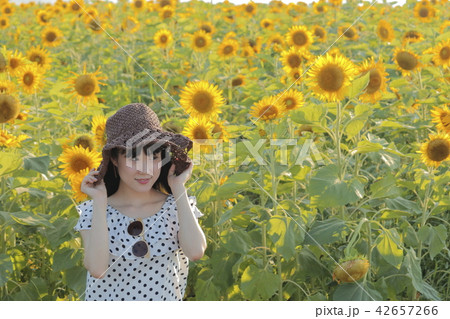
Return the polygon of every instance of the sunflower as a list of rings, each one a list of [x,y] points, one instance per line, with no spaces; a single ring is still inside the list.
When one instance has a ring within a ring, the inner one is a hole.
[[[407,76],[411,74],[410,72],[420,68],[421,64],[417,55],[411,51],[405,49],[397,48],[396,48],[394,52],[394,56],[393,59],[396,64],[397,64],[398,68],[402,73],[403,75]]]
[[[80,146],[90,151],[95,150],[95,140],[89,135],[83,134],[73,138],[73,144],[74,145],[65,147],[64,149],[69,148],[75,146]]]
[[[241,51],[241,56],[243,57],[247,57],[254,56],[255,53],[251,46],[247,45],[243,45],[245,46],[242,46]]]
[[[316,14],[323,14],[327,12],[328,10],[327,4],[322,0],[321,0],[316,3],[313,3],[313,9]]]
[[[421,159],[427,166],[431,166],[438,167],[441,163],[443,161],[450,159],[450,135],[443,133],[437,133],[439,134],[430,135],[428,142],[422,144],[420,151],[418,151],[421,155]]]
[[[89,170],[93,168],[98,167],[101,161],[101,154],[98,152],[93,150],[89,150],[81,146],[75,146],[68,148],[64,149],[62,154],[59,156],[58,160],[64,164],[57,167],[62,168],[61,174],[70,180],[78,174],[87,169]]]
[[[14,53],[8,52],[8,58],[7,69],[10,75],[13,76],[17,76],[17,75],[20,70],[25,64],[25,59],[22,54],[22,53],[16,50]]]
[[[450,111],[447,106],[442,107],[444,108],[434,107],[432,111],[431,109],[432,118],[432,122],[436,123],[436,125],[437,129],[441,130],[447,133],[450,133]]]
[[[186,86],[183,89],[180,95],[180,103],[187,113],[195,117],[201,118],[204,117],[211,119],[216,117],[221,112],[220,108],[224,103],[224,99],[222,95],[222,91],[216,85],[210,84],[206,81],[198,81],[196,82],[188,82]]]
[[[38,10],[38,11],[36,14],[36,18],[38,23],[41,25],[45,26],[50,24],[50,20],[52,16],[51,15],[47,10]]]
[[[86,28],[97,34],[99,34],[103,33],[103,28],[104,30],[103,24],[98,16],[88,16],[88,17],[85,22]]]
[[[11,16],[14,12],[15,11],[15,7],[11,4],[8,3],[1,6],[1,13],[2,13],[7,16]]]
[[[301,78],[303,74],[303,72],[298,69],[293,69],[288,73],[288,77],[287,78],[289,81],[290,82],[286,84],[294,84],[299,85],[303,82],[300,81],[302,80]],[[285,84],[287,83],[285,82],[284,82]]]
[[[224,121],[214,121],[212,122],[213,126],[211,133],[214,135],[218,133],[219,133],[219,139],[223,140],[223,142],[229,142],[231,135],[226,129],[224,125]]]
[[[252,1],[249,2],[249,3],[241,5],[241,9],[246,16],[251,17],[255,15],[257,10],[257,8],[256,4]]]
[[[158,8],[165,8],[163,7],[168,6],[175,7],[177,0],[157,0],[157,1],[156,5],[160,7]]]
[[[39,69],[35,63],[26,65],[20,69],[17,75],[17,78],[25,93],[32,94],[36,93],[38,90],[42,88],[43,84],[42,79],[44,71],[40,67]]]
[[[212,40],[210,34],[207,33],[203,30],[199,30],[194,33],[191,37],[191,47],[194,51],[199,52],[203,52],[209,49]]]
[[[294,89],[288,89],[290,90],[284,92],[280,92],[276,97],[281,103],[284,107],[284,111],[289,111],[297,109],[303,106],[304,102],[303,95],[301,92]]]
[[[326,31],[323,27],[316,25],[313,26],[313,32],[312,30],[313,35],[317,40],[317,41],[321,42],[325,42],[327,37]]]
[[[201,22],[200,22],[198,26],[200,30],[202,30],[209,34],[211,37],[215,32],[216,30],[214,26],[211,22],[203,21]]]
[[[145,11],[146,7],[146,2],[143,0],[133,0],[131,4],[132,9],[136,12],[141,12]]]
[[[11,95],[7,94],[0,94],[0,123],[5,123],[15,119],[18,115],[20,111],[20,108],[19,101]]]
[[[78,74],[71,71],[70,72],[76,76],[67,82],[67,83],[71,84],[73,88],[72,92],[75,97],[76,95],[78,102],[83,101],[83,103],[97,103],[97,98],[95,94],[100,92],[99,84],[104,85],[106,84],[99,82],[99,80],[106,79],[108,78],[99,75],[100,71],[100,66],[95,73],[86,73],[86,65],[84,65],[82,74]]]
[[[424,40],[424,36],[421,33],[414,30],[409,30],[411,31],[405,32],[405,33],[402,40],[403,44],[410,43],[415,43]]]
[[[338,101],[343,99],[347,88],[351,83],[356,74],[357,70],[353,63],[343,55],[338,54],[334,56],[327,53],[325,56],[320,56],[314,61],[313,65],[308,72],[308,81],[313,91],[320,99],[330,101]]]
[[[188,121],[186,126],[181,134],[193,140],[194,144],[200,144],[200,150],[210,154],[213,146],[208,143],[208,140],[212,139],[212,130],[214,129],[214,125],[209,122],[207,118],[195,118],[190,117]]]
[[[274,28],[274,23],[272,19],[264,18],[266,19],[262,19],[260,23],[260,26],[265,29],[269,30],[273,30]]]
[[[376,32],[378,36],[382,41],[387,42],[392,42],[394,39],[395,38],[393,29],[391,24],[388,22],[384,20],[380,20],[377,27]]]
[[[10,134],[5,130],[0,129],[0,147],[10,148],[15,147],[21,147],[20,142],[24,140],[29,138],[29,136],[21,134],[22,135],[16,136]]]
[[[237,76],[232,79],[231,80],[231,85],[232,87],[241,86],[245,85],[245,76],[241,75],[239,75]]]
[[[123,21],[121,26],[121,30],[130,33],[134,33],[138,31],[140,27],[140,25],[139,21],[135,18],[131,16],[127,16]]]
[[[164,6],[159,12],[159,16],[161,20],[168,19],[174,16],[175,8],[170,6]]]
[[[10,95],[16,91],[16,88],[14,83],[8,80],[0,80],[0,94],[8,94]]]
[[[278,118],[282,116],[284,110],[284,106],[282,105],[280,100],[275,96],[271,96],[269,97],[265,97],[260,100],[254,104],[251,108],[250,114],[258,120],[261,119],[266,121],[271,120]]]
[[[166,29],[162,29],[158,31],[157,31],[154,36],[153,39],[156,45],[160,48],[164,49],[168,47],[172,44],[173,40],[172,32]]]
[[[282,35],[278,33],[273,33],[269,38],[267,42],[268,46],[270,46],[272,47],[274,51],[278,52],[282,51],[283,47],[285,46],[285,42],[283,37]]]
[[[81,183],[85,176],[89,174],[89,169],[87,168],[83,170],[82,170],[78,173],[73,175],[70,181],[71,186],[73,191],[72,196],[77,203],[84,201],[88,199],[88,195],[87,195],[81,191]]]
[[[235,40],[231,38],[229,38],[223,40],[218,49],[218,55],[224,59],[229,58],[237,54],[238,46],[239,48],[239,43]]]
[[[448,68],[450,67],[450,39],[449,39],[438,44],[433,50],[434,55],[432,59],[435,65],[441,65]]]
[[[386,76],[389,74],[385,72],[384,64],[380,61],[375,63],[373,57],[363,62],[362,66],[359,69],[359,73],[362,75],[368,72],[370,73],[369,78],[369,82],[363,93],[359,97],[362,101],[374,103],[380,99],[382,95],[382,92],[386,92]]]
[[[440,32],[441,34],[444,33],[445,30],[450,27],[450,20],[446,20],[448,21],[444,21],[441,25],[440,28]]]
[[[43,69],[47,69],[50,68],[51,58],[49,57],[49,53],[43,48],[39,47],[41,46],[35,46],[37,47],[32,47],[27,51],[26,55],[29,61],[33,62]]]
[[[49,26],[42,31],[42,37],[43,45],[50,47],[55,47],[59,45],[61,43],[63,34],[62,33],[58,28],[50,26]]]
[[[10,24],[9,23],[9,19],[6,17],[0,17],[0,29],[4,29],[8,28]]]
[[[223,13],[223,19],[228,22],[231,23],[235,22],[235,13],[236,13],[234,8],[232,7],[230,8],[224,8],[222,9]]]
[[[338,29],[339,36],[340,35],[342,35],[348,40],[356,41],[359,37],[357,30],[352,26],[349,24],[345,24],[344,26],[340,26]]]
[[[84,0],[72,0],[68,6],[68,11],[72,13],[81,13],[83,12],[82,8],[86,7],[85,6]]]
[[[3,53],[1,51],[0,54],[0,73],[6,72],[8,67],[8,62]]]
[[[425,4],[421,2],[419,2],[415,5],[414,10],[414,16],[420,20],[420,21],[425,22],[427,23],[432,21],[436,14],[436,10],[433,6],[429,4]]]
[[[283,68],[287,74],[288,73],[294,69],[299,69],[312,57],[306,52],[308,51],[300,50],[294,47],[290,47],[290,48],[291,49],[282,51],[280,60],[283,64]]]
[[[294,46],[299,49],[307,49],[309,45],[313,43],[313,37],[311,32],[307,30],[306,26],[294,26],[289,29],[287,34],[286,37],[286,41],[289,46]]]
[[[92,132],[94,135],[94,139],[96,144],[100,146],[102,148],[106,143],[106,131],[105,133],[106,126],[106,117],[102,115],[97,116],[93,117],[92,122]]]

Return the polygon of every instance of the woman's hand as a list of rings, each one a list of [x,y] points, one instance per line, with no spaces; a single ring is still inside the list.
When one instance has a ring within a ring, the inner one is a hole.
[[[86,175],[82,181],[81,186],[81,191],[92,198],[93,199],[102,199],[106,200],[107,196],[107,191],[103,180],[96,186],[92,185],[98,180],[93,176],[99,174],[99,172],[93,169],[91,169],[91,171]]]
[[[178,187],[184,187],[185,183],[188,181],[192,174],[194,164],[191,162],[188,168],[181,173],[180,175],[176,176],[175,173],[175,166],[176,165],[172,164],[170,169],[169,170],[167,180],[170,188],[173,190]]]

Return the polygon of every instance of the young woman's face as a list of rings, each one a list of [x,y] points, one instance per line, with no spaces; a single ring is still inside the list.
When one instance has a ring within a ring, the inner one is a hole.
[[[155,154],[149,153],[148,155],[143,151],[134,157],[130,154],[128,158],[126,153],[122,154],[118,153],[118,161],[117,166],[121,181],[136,191],[146,191],[150,190],[159,177],[161,170],[160,164],[161,160],[161,152]]]

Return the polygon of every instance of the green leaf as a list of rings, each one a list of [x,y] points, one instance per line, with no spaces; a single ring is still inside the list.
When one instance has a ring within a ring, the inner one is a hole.
[[[387,207],[394,210],[403,211],[407,212],[414,215],[417,215],[421,213],[421,210],[419,206],[416,202],[408,200],[402,197],[397,197],[395,198],[387,198],[385,201]]]
[[[322,106],[314,104],[310,104],[312,105],[307,105],[301,108],[290,113],[291,118],[295,123],[300,124],[310,124],[318,122],[323,118],[323,110]]]
[[[294,256],[295,252],[295,229],[294,231],[295,223],[289,217],[279,216],[272,216],[268,222],[267,234],[270,236],[272,242],[274,243],[276,252],[280,253],[283,257],[287,260]]]
[[[441,224],[442,225],[434,226],[434,227],[426,225],[420,228],[417,234],[420,240],[429,246],[429,251],[431,260],[433,260],[436,255],[440,253],[440,252],[446,245],[447,234],[447,230],[445,226]]]
[[[218,226],[223,224],[226,221],[238,215],[243,211],[245,211],[252,205],[247,196],[243,199],[238,201],[233,207],[233,208],[227,211],[223,214],[221,215],[219,221],[213,226]]]
[[[2,150],[0,158],[0,176],[8,174],[18,169],[22,164],[22,160],[23,156],[18,152],[14,150],[10,151],[6,151]]]
[[[364,126],[366,119],[354,118],[356,119],[352,119],[346,126],[344,130],[347,136],[347,140],[349,140],[351,139],[359,133]]]
[[[376,198],[382,198],[386,197],[399,196],[400,194],[400,190],[396,186],[396,180],[393,175],[389,172],[388,171],[387,175],[373,183],[370,187],[371,192],[371,196],[373,199]]]
[[[24,168],[28,170],[34,170],[38,172],[43,174],[47,174],[50,162],[50,157],[48,156],[44,156],[40,157],[32,157],[24,158]]]
[[[314,245],[330,244],[340,240],[347,234],[349,230],[344,221],[335,217],[322,221],[316,221],[312,226],[311,230],[306,235],[304,243]]]
[[[245,270],[242,275],[241,280],[240,287],[245,296],[251,300],[267,300],[275,294],[278,289],[280,279],[277,275],[270,271],[271,268],[259,269],[256,265],[250,264]]]
[[[353,151],[356,151],[358,153],[363,153],[376,152],[383,149],[383,146],[377,143],[375,143],[363,140],[363,141],[358,142],[356,149]]]
[[[252,241],[249,235],[246,231],[238,229],[240,230],[224,230],[220,235],[221,240],[225,248],[236,253],[245,254],[249,251],[252,246]]]
[[[381,233],[376,240],[377,243],[376,246],[379,252],[386,261],[390,264],[398,269],[400,269],[403,258],[403,250],[399,247],[400,239],[396,229],[387,229]]]
[[[195,283],[195,300],[200,301],[215,301],[220,300],[221,296],[221,294],[219,288],[215,286],[215,285],[212,280],[213,278],[212,276],[210,279],[204,280],[200,278],[197,279]]]
[[[17,223],[24,225],[37,227],[42,226],[51,228],[55,227],[45,218],[39,214],[35,214],[28,212],[16,212],[14,213],[10,213],[10,217]]]
[[[350,99],[354,98],[355,97],[363,91],[367,86],[369,82],[370,78],[370,72],[366,72],[365,74],[360,77],[353,80],[351,84],[348,88],[346,94],[346,96]]]
[[[383,300],[381,295],[377,290],[370,288],[368,284],[362,283],[345,283],[338,286],[333,295],[333,300],[336,301],[379,301]]]
[[[1,286],[5,285],[8,281],[13,271],[13,265],[10,256],[6,254],[0,254],[0,286]]]
[[[87,273],[86,269],[82,266],[76,266],[63,271],[63,276],[64,282],[66,282],[68,287],[76,291],[79,297],[80,296],[84,295],[86,287],[86,277]]]
[[[420,265],[420,259],[417,257],[413,248],[410,248],[407,252],[405,258],[405,264],[408,271],[408,275],[411,277],[414,288],[422,294],[426,298],[430,300],[434,300],[438,301],[441,300],[438,292],[431,286],[422,279],[422,271]]]
[[[224,184],[219,187],[217,191],[217,199],[226,199],[235,197],[235,193],[249,187],[249,184],[252,178],[252,175],[248,173],[238,172],[232,175],[226,180]]]
[[[21,285],[18,293],[12,295],[12,299],[18,301],[35,301],[42,300],[42,298],[48,294],[47,289],[47,285],[46,281],[42,278],[33,277],[27,284]]]
[[[62,270],[71,268],[75,266],[81,258],[82,254],[80,250],[77,250],[66,247],[63,247],[63,248],[56,251],[53,257],[53,262],[52,269],[57,272]]]

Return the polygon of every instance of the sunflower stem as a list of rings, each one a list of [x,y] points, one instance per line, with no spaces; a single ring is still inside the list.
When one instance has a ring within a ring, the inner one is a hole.
[[[342,179],[341,164],[341,137],[340,132],[341,112],[341,104],[339,101],[337,104],[336,122],[335,127],[335,136],[337,151],[337,157],[338,175],[339,179]]]

